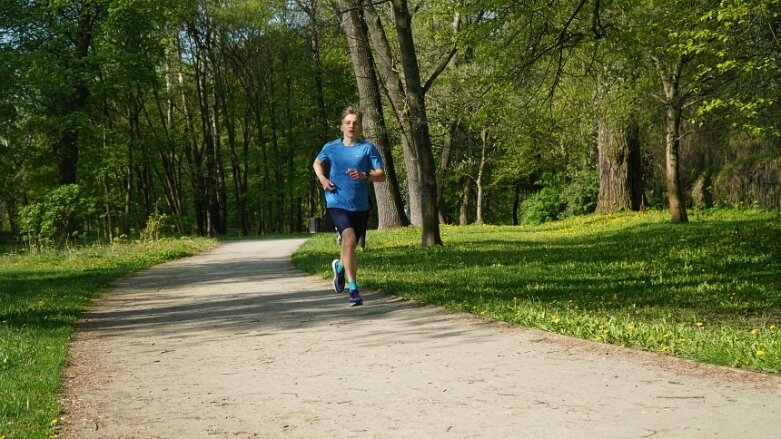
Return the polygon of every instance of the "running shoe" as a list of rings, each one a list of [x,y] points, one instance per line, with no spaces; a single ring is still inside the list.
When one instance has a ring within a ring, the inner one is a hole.
[[[363,304],[363,301],[361,297],[358,289],[354,289],[349,291],[350,298],[349,303],[350,301],[351,306],[359,306]]]
[[[343,265],[339,270],[340,263],[338,259],[334,259],[332,262],[332,269],[334,274],[333,283],[334,290],[338,293],[341,293],[345,288],[345,274]]]

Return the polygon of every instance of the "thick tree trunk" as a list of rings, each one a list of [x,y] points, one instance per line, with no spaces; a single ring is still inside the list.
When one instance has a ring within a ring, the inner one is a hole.
[[[411,25],[411,18],[406,0],[392,0],[395,22],[399,44],[406,88],[407,116],[410,123],[418,162],[418,176],[420,180],[420,199],[422,218],[422,233],[421,242],[424,247],[442,244],[439,228],[436,179],[436,166],[433,155],[423,85],[420,79],[420,74]]]
[[[367,138],[377,146],[382,155],[385,167],[386,181],[373,184],[377,201],[378,229],[384,229],[409,225],[409,220],[404,211],[404,206],[398,184],[392,153],[392,148],[388,135],[382,109],[381,98],[377,77],[368,41],[366,23],[361,19],[358,6],[359,0],[340,0],[339,6],[342,11],[341,26],[346,36],[358,89],[362,109],[364,113],[363,124]]]
[[[639,139],[639,129],[634,120],[630,119],[625,121],[611,122],[603,120],[598,122],[597,135],[597,146],[599,157],[599,173],[600,177],[599,192],[596,209],[596,213],[607,213],[621,211],[637,211],[644,207]]]
[[[414,146],[413,129],[406,112],[407,106],[404,88],[399,71],[396,59],[393,54],[382,23],[371,2],[363,1],[364,18],[366,23],[371,41],[379,62],[379,73],[384,85],[383,89],[386,93],[401,131],[401,140],[407,180],[409,219],[412,224],[421,225],[422,221],[420,187],[417,153]]]
[[[87,104],[90,94],[87,84],[89,74],[79,71],[74,77],[71,84],[66,84],[62,87],[66,91],[60,103],[65,112],[57,116],[64,116],[64,123],[60,134],[54,145],[54,149],[58,162],[58,184],[63,185],[76,183],[79,157],[79,127],[74,115],[84,109]],[[90,49],[93,38],[93,31],[97,21],[102,12],[99,5],[94,2],[88,2],[82,5],[74,38],[75,47],[73,55],[76,64],[81,63],[83,59],[89,56]],[[66,69],[73,66],[65,66]],[[71,90],[70,94],[66,90]]]

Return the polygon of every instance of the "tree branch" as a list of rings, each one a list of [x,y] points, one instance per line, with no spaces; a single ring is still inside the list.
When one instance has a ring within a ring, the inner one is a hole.
[[[452,59],[458,51],[456,46],[454,45],[451,49],[449,53],[442,59],[437,67],[429,78],[423,86],[423,93],[425,94],[439,75],[443,72]]]

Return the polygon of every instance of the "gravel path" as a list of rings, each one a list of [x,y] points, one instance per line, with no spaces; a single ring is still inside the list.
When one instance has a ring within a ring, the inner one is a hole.
[[[304,240],[289,240],[230,242],[204,254],[164,264],[122,280],[87,312],[71,344],[72,361],[65,373],[59,436],[64,439],[117,438],[656,438],[781,438],[781,378],[708,366],[482,320],[366,291],[364,307],[348,307],[346,295],[334,294],[329,281],[295,271],[288,257]]]

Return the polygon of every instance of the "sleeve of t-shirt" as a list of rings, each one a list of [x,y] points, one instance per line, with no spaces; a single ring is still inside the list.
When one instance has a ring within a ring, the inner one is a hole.
[[[383,168],[384,164],[381,156],[379,152],[376,147],[372,145],[369,152],[369,156],[371,163],[373,169]]]
[[[320,151],[316,159],[322,163],[327,163],[331,160],[330,159],[327,153],[328,145],[325,145]]]

